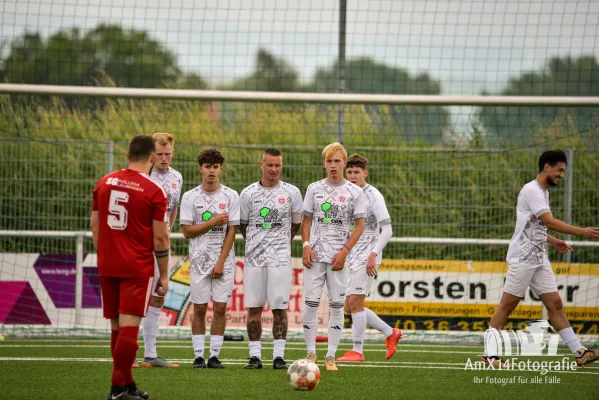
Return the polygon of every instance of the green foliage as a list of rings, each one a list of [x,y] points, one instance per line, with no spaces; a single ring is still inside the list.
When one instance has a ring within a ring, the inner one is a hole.
[[[278,58],[263,48],[260,48],[257,53],[253,72],[246,78],[237,79],[231,86],[225,86],[224,89],[234,90],[255,91],[267,91],[282,92],[296,91],[300,89],[299,74],[288,62],[281,58]]]
[[[263,148],[272,146],[282,148],[285,163],[282,178],[296,185],[304,193],[309,184],[326,176],[320,160],[322,148],[335,140],[335,114],[314,106],[290,106],[285,109],[273,104],[229,104],[235,118],[230,122],[212,119],[207,111],[209,104],[197,102],[109,100],[104,108],[91,114],[72,112],[58,101],[33,109],[13,109],[8,97],[0,97],[0,152],[0,180],[3,190],[0,206],[0,221],[4,229],[61,230],[88,230],[92,189],[100,177],[108,172],[107,163],[110,154],[114,155],[113,169],[125,167],[126,142],[135,134],[170,131],[176,135],[174,165],[184,176],[184,191],[201,184],[196,158],[202,147],[213,146],[220,148],[226,159],[221,179],[224,184],[238,191],[262,177],[258,164]],[[541,151],[551,146],[575,149],[573,183],[573,223],[582,226],[596,226],[596,211],[599,207],[597,147],[584,142],[573,124],[557,119],[550,126],[533,132],[534,147],[489,151],[480,137],[473,141],[472,147],[452,150],[427,147],[416,148],[397,142],[392,130],[376,130],[368,113],[361,106],[351,106],[345,122],[346,147],[349,153],[357,152],[369,158],[369,181],[385,195],[392,218],[394,237],[423,237],[510,238],[514,228],[516,199],[521,186],[536,177],[536,162]],[[505,258],[505,246],[411,245],[391,244],[385,252],[385,257],[402,258],[497,260]],[[16,239],[1,246],[4,250],[52,249],[50,240],[32,239]],[[559,218],[563,218],[564,182],[551,191],[552,212]],[[599,262],[596,250],[578,248],[572,258],[579,262]],[[185,241],[174,241],[175,252],[185,252]],[[114,149],[110,150],[108,141],[114,141]]]
[[[495,144],[515,143],[525,145],[533,144],[533,133],[551,126],[556,119],[566,120],[580,132],[585,134],[580,137],[587,143],[599,143],[599,127],[597,123],[599,116],[599,108],[558,107],[482,107],[477,114],[484,127],[488,142]],[[531,71],[512,78],[500,94],[510,96],[599,96],[599,63],[594,57],[584,56],[576,59],[568,58],[551,58],[542,71]]]
[[[44,41],[38,33],[29,33],[12,41],[8,56],[3,61],[3,77],[7,82],[41,84],[111,86],[111,80],[116,86],[133,87],[161,87],[177,79],[181,74],[175,55],[144,31],[126,30],[116,25],[100,25],[84,34],[78,29],[62,30],[53,34]],[[110,77],[109,81],[104,76]]]
[[[440,144],[443,140],[445,131],[449,128],[450,120],[449,113],[446,107],[411,105],[407,106],[365,106],[364,110],[372,121],[372,127],[376,132],[385,131],[391,133],[396,138],[396,144],[401,141],[409,143],[429,143]],[[441,83],[425,73],[413,76],[405,69],[391,67],[370,58],[358,58],[346,61],[346,90],[351,93],[382,94],[408,94],[437,95],[441,93]],[[338,62],[334,62],[332,66],[318,70],[313,83],[306,90],[316,92],[338,92]]]

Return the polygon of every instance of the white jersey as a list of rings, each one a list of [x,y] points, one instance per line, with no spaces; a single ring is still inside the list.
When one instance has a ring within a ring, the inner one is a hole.
[[[170,223],[170,216],[172,211],[178,206],[183,183],[182,175],[170,166],[165,173],[154,168],[149,177],[164,190],[168,200],[167,207],[167,211],[169,218],[169,222],[168,226],[170,231],[171,226]]]
[[[363,189],[365,195],[364,199],[365,211],[366,209],[364,231],[359,240],[348,256],[348,260],[352,266],[360,264],[362,260],[365,268],[368,258],[380,236],[380,228],[391,223],[390,216],[383,196],[376,188],[368,183]],[[377,255],[376,262],[378,266],[382,261],[382,252]]]
[[[298,188],[285,182],[281,182],[272,188],[265,188],[259,181],[243,189],[240,196],[240,223],[247,225],[245,251],[245,267],[291,267],[291,224],[301,224],[303,203],[301,194]]]
[[[547,239],[547,228],[538,217],[543,214],[550,211],[548,190],[542,188],[535,179],[525,185],[519,193],[517,204],[517,216],[515,232],[511,239],[506,259],[508,263],[538,265],[548,262],[545,246]]]
[[[307,190],[304,201],[304,214],[312,219],[310,235],[310,244],[315,255],[315,261],[330,264],[335,255],[343,249],[351,233],[350,229],[354,220],[365,216],[364,199],[364,192],[360,187],[346,180],[340,184],[330,184],[324,179],[310,185]]]
[[[239,196],[237,192],[221,184],[218,190],[214,192],[206,192],[200,185],[184,194],[182,200],[180,221],[181,225],[196,225],[206,222],[222,213],[228,213],[228,226],[238,226],[240,218],[239,203]],[[190,239],[189,248],[190,268],[193,274],[206,275],[211,274],[214,267],[220,256],[224,243],[227,227],[223,225],[215,225],[208,232]],[[224,273],[228,273],[234,271],[235,266],[234,247],[232,247],[225,262]]]

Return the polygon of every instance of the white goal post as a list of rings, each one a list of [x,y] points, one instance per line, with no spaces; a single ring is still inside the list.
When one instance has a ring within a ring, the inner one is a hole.
[[[227,101],[250,102],[303,103],[338,104],[394,104],[476,106],[534,106],[599,107],[599,97],[571,96],[458,96],[436,95],[409,95],[330,93],[274,92],[229,91],[213,90],[167,89],[102,87],[22,84],[6,84],[0,84],[0,94],[44,95],[65,96],[85,96],[111,98],[133,98],[179,100]]]

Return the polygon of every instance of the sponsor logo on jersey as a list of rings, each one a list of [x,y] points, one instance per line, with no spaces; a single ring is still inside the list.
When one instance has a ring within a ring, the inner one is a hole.
[[[329,202],[325,202],[321,204],[321,209],[324,214],[324,218],[317,218],[318,222],[327,224],[342,225],[344,220],[336,218],[340,211],[339,206],[335,205],[334,206]]]
[[[259,215],[263,218],[263,222],[255,225],[257,228],[261,228],[268,229],[282,227],[282,222],[277,209],[272,210],[268,207],[262,207],[259,212]]]
[[[202,213],[201,217],[203,222],[207,222],[214,217],[219,214],[217,214],[210,211],[206,211]],[[211,227],[208,231],[209,232],[223,232],[225,228],[221,225]]]

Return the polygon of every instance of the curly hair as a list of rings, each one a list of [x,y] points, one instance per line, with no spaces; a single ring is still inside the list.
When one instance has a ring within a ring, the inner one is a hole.
[[[222,166],[224,164],[225,160],[224,156],[215,148],[206,148],[198,155],[197,160],[200,166],[204,164],[218,164]]]

